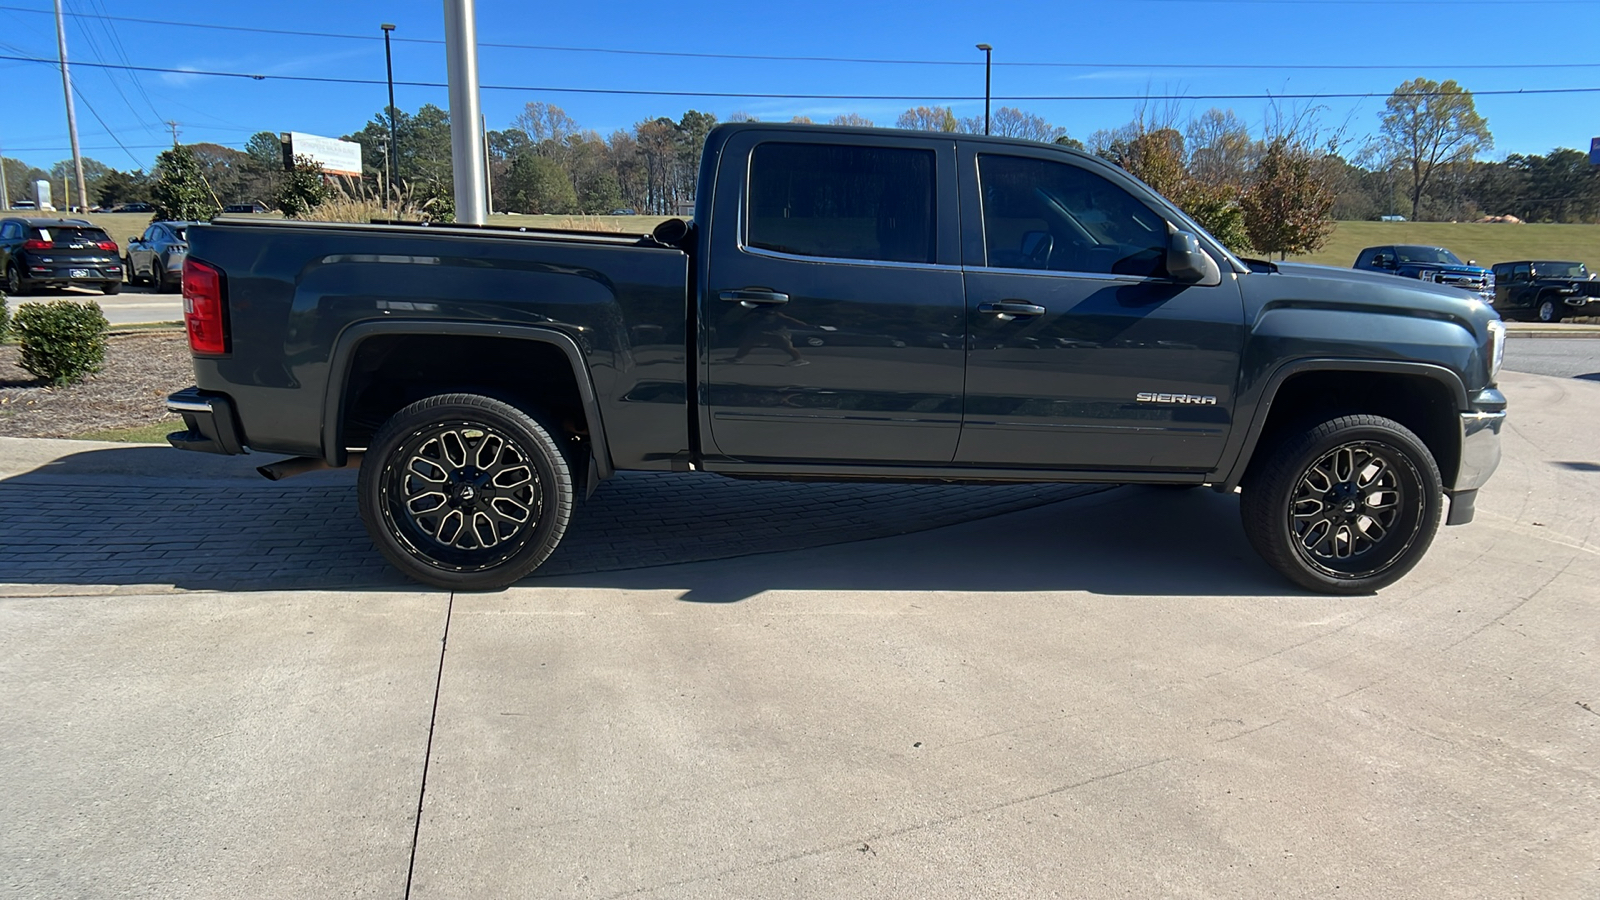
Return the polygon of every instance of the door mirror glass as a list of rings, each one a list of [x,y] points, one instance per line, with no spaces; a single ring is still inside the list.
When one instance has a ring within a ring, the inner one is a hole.
[[[1199,282],[1206,279],[1210,269],[1215,268],[1215,264],[1202,249],[1198,237],[1192,233],[1181,231],[1173,231],[1169,236],[1166,264],[1167,272],[1173,280],[1186,283]]]

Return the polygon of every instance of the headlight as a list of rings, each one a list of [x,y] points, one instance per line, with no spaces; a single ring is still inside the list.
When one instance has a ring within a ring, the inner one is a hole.
[[[1489,354],[1490,358],[1489,380],[1495,382],[1503,362],[1506,337],[1506,330],[1504,322],[1498,318],[1488,322],[1488,330],[1490,338]]]

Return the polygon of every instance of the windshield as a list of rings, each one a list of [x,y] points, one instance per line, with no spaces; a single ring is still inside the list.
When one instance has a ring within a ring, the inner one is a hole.
[[[1437,247],[1415,246],[1397,246],[1396,253],[1398,262],[1403,263],[1443,264],[1462,265],[1462,261],[1449,250]]]
[[[1581,263],[1569,262],[1539,262],[1533,264],[1532,269],[1535,277],[1544,277],[1586,279],[1590,277],[1585,265]]]

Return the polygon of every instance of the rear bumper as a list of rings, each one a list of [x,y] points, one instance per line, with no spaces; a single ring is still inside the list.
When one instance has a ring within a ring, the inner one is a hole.
[[[123,271],[120,261],[109,262],[96,260],[91,262],[53,262],[42,264],[30,264],[22,274],[27,283],[43,285],[60,285],[76,283],[99,283],[109,281],[123,281]]]
[[[205,393],[194,386],[170,395],[167,399],[167,409],[182,416],[187,430],[168,434],[167,439],[172,446],[179,449],[228,455],[236,455],[246,453],[231,400],[225,395]]]

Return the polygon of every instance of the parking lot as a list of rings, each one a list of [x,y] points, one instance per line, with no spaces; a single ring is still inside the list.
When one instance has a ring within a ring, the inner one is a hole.
[[[1510,373],[1506,460],[1479,498],[1476,523],[1441,531],[1430,554],[1409,578],[1371,598],[1331,598],[1295,592],[1254,556],[1238,527],[1237,498],[1201,491],[780,485],[632,476],[602,486],[546,573],[501,594],[455,595],[408,585],[385,568],[356,521],[349,477],[331,472],[271,485],[234,460],[173,461],[168,449],[0,440],[0,733],[0,897],[502,897],[1592,897],[1600,892],[1600,528],[1600,382]]]

